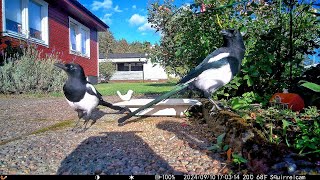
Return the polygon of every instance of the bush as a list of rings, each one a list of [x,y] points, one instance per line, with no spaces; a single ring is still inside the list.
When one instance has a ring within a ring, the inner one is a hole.
[[[100,62],[99,65],[99,75],[101,79],[104,79],[104,81],[108,81],[114,73],[116,70],[115,65],[110,62]]]
[[[54,63],[59,61],[57,55],[52,54],[47,56],[44,58],[40,58],[40,53],[34,46],[30,46],[26,48],[24,54],[16,60],[10,60],[0,67],[0,92],[5,94],[14,93],[16,94],[21,93],[33,93],[37,92],[44,93],[61,91],[63,85],[67,74],[63,73],[53,66]]]
[[[320,80],[319,75],[320,69],[320,65],[315,66],[317,67],[312,67],[304,71],[301,76],[294,79],[293,78],[292,84],[292,88],[288,90],[290,91],[288,92],[293,92],[298,94],[303,98],[306,105],[307,106],[317,106],[317,108],[320,108],[320,92],[315,91],[309,88],[307,88],[303,86],[298,82],[311,82],[320,85]]]

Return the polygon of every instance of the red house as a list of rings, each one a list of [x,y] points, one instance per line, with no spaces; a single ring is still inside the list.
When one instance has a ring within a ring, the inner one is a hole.
[[[76,62],[83,66],[86,75],[92,83],[96,83],[98,74],[98,31],[106,31],[109,27],[76,0],[0,0],[0,30],[2,38],[6,39],[21,40],[35,43],[40,51],[44,54],[56,52],[59,53],[59,58],[66,62]]]

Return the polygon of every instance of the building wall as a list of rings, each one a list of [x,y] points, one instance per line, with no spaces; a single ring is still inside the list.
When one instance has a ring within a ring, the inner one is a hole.
[[[147,80],[152,80],[150,81],[157,80],[163,80],[163,79],[167,80],[168,78],[167,74],[164,69],[163,67],[162,67],[158,64],[152,64],[150,60],[148,60],[146,64],[143,65],[144,73],[144,79]]]
[[[98,59],[97,52],[97,31],[92,29],[88,24],[83,24],[89,28],[90,28],[90,58],[83,57],[69,53],[69,18],[68,14],[64,13],[63,10],[58,7],[52,7],[49,3],[49,8],[48,12],[49,16],[49,48],[42,47],[43,53],[59,53],[59,57],[64,61],[69,62],[74,62],[80,64],[84,69],[86,76],[97,76],[97,63]],[[71,17],[73,18],[81,23],[77,17]]]
[[[65,62],[74,62],[80,64],[84,69],[86,76],[93,76],[98,77],[98,54],[97,50],[98,46],[98,35],[97,31],[88,25],[83,23],[76,17],[71,17],[78,21],[89,28],[90,28],[90,58],[83,57],[75,55],[69,53],[69,15],[65,13],[61,7],[55,7],[49,4],[48,10],[49,22],[49,47],[39,45],[38,48],[42,53],[42,57],[44,55],[54,53],[59,55],[57,56]],[[0,15],[1,13],[0,20],[0,33],[3,29],[2,24],[3,19],[2,16],[2,0],[0,0]]]
[[[143,71],[116,71],[110,79],[110,81],[121,81],[121,80],[136,81],[143,80]]]
[[[147,62],[143,64],[143,71],[116,71],[110,79],[110,81],[166,81],[168,78],[167,74],[164,69],[164,68],[157,64],[153,64],[150,60],[146,60],[145,58],[140,59],[140,61],[136,58],[124,58],[120,59],[109,59],[114,63],[135,62]],[[106,62],[106,59],[99,59],[99,62]]]

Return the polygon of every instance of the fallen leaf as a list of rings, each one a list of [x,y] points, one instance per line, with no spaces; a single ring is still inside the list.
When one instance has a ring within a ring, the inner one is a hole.
[[[227,162],[231,162],[231,160],[232,148],[229,148],[227,152]]]

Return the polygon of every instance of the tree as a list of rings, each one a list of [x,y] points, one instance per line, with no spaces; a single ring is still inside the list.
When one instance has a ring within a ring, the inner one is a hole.
[[[99,49],[99,51],[102,55],[103,54],[107,55],[108,53],[112,53],[115,42],[116,41],[112,33],[108,30],[105,32],[98,32]]]
[[[126,42],[128,41],[124,39],[118,40],[115,39],[112,33],[109,30],[105,32],[100,32],[98,33],[99,49],[100,54],[102,54],[106,55],[112,53],[145,53],[147,49],[151,47],[151,44],[148,42],[142,42],[142,43],[137,41],[130,43]]]
[[[160,42],[160,46],[152,52],[153,61],[156,61],[164,65],[169,72],[182,76],[186,74],[189,70],[199,64],[208,54],[221,45],[221,35],[219,35],[219,30],[227,28],[236,28],[245,33],[244,38],[246,46],[246,56],[242,63],[242,69],[240,74],[230,83],[223,89],[219,91],[218,95],[234,96],[253,91],[259,95],[265,97],[290,86],[290,79],[300,75],[303,69],[302,65],[306,55],[314,53],[314,49],[319,47],[319,42],[318,35],[320,31],[319,24],[315,16],[309,15],[313,7],[310,1],[302,1],[278,0],[274,1],[254,0],[243,1],[237,0],[208,0],[204,1],[196,0],[194,4],[178,8],[172,1],[166,1],[162,4],[157,0],[150,5],[148,9],[148,21],[163,35]],[[199,12],[200,7],[205,5],[205,11]]]

